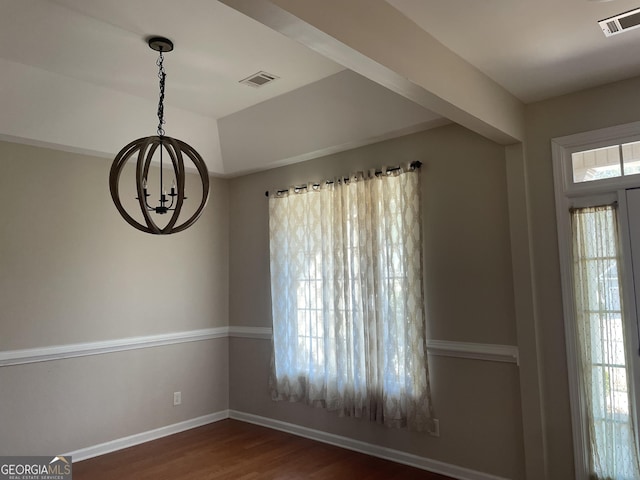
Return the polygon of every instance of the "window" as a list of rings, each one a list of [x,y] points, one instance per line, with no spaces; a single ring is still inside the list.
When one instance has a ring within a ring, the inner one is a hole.
[[[613,206],[576,209],[572,211],[575,301],[576,305],[576,320],[584,402],[590,430],[590,470],[596,479],[630,480],[640,478],[630,397],[629,380],[625,349],[625,334],[619,284],[618,268],[619,248],[615,210]]]
[[[274,398],[300,401],[338,411],[342,414],[369,418],[391,426],[428,430],[432,420],[426,350],[424,303],[422,281],[422,244],[420,223],[419,175],[417,171],[400,169],[369,177],[360,174],[349,179],[279,193],[269,199],[272,306],[274,333],[274,363],[271,384]]]
[[[633,142],[576,152],[571,154],[571,160],[574,183],[590,182],[605,179],[632,175],[640,173],[640,142]]]

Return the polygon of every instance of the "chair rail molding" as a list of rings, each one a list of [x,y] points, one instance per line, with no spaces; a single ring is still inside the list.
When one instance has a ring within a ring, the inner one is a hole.
[[[432,355],[455,357],[489,361],[513,363],[519,366],[519,351],[517,346],[510,345],[492,344],[462,342],[438,340],[427,340],[427,352]]]
[[[272,327],[236,326],[224,326],[195,330],[116,339],[14,350],[0,351],[0,367],[66,359],[85,356],[114,353],[116,352],[222,338],[240,338],[270,340],[272,336]],[[432,355],[453,357],[488,361],[512,363],[519,365],[519,355],[518,346],[436,340],[427,340],[427,353]]]
[[[77,357],[112,353],[116,352],[161,346],[220,338],[226,338],[229,334],[229,327],[224,326],[196,330],[141,336],[99,341],[23,349],[18,350],[0,351],[0,367],[58,360]]]

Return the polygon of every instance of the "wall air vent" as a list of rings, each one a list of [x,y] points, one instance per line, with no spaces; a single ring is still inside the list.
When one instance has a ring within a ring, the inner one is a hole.
[[[634,29],[640,26],[640,8],[636,8],[636,9],[628,11],[600,21],[598,22],[604,34],[608,37],[622,33],[629,30]]]
[[[275,80],[280,78],[274,75],[263,71],[260,71],[244,79],[239,82],[253,87],[260,87]]]

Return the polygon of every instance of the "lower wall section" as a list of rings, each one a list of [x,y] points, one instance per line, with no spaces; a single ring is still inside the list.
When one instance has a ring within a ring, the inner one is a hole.
[[[440,422],[440,438],[435,438],[428,435],[403,429],[391,429],[360,419],[339,417],[334,413],[297,403],[271,401],[268,389],[268,371],[270,360],[270,342],[260,339],[230,338],[230,407],[232,411],[244,412],[242,419],[261,418],[261,423],[275,428],[279,425],[294,425],[294,430],[319,432],[326,438],[341,437],[354,445],[367,444],[373,449],[366,452],[376,455],[380,452],[397,452],[394,460],[437,471],[437,465],[454,465],[462,472],[486,472],[480,477],[443,472],[455,478],[498,478],[525,479],[523,440],[518,377],[518,368],[515,363],[481,361],[463,358],[431,356],[429,361],[435,413]]]
[[[0,368],[0,455],[54,455],[66,452],[77,461],[104,454],[229,417],[269,427],[464,480],[522,479],[522,443],[516,363],[501,360],[491,361],[433,355],[430,359],[436,414],[440,422],[440,437],[389,428],[354,418],[340,418],[333,413],[299,404],[272,401],[267,388],[270,342],[267,336],[247,337],[232,336],[215,338],[76,357],[11,365]],[[173,406],[173,394],[176,390],[182,392],[182,405]]]
[[[228,338],[212,339],[68,359],[0,367],[0,455],[46,455],[77,450],[197,418],[228,409]],[[173,394],[176,390],[182,392],[182,405],[173,406]]]

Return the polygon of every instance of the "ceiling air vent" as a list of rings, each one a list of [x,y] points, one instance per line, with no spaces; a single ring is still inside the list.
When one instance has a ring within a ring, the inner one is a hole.
[[[260,87],[275,80],[280,78],[274,75],[263,71],[260,71],[240,81],[242,83],[254,87]]]
[[[625,12],[600,21],[598,23],[602,29],[603,33],[608,37],[636,28],[640,26],[640,8],[636,8],[636,9]]]

